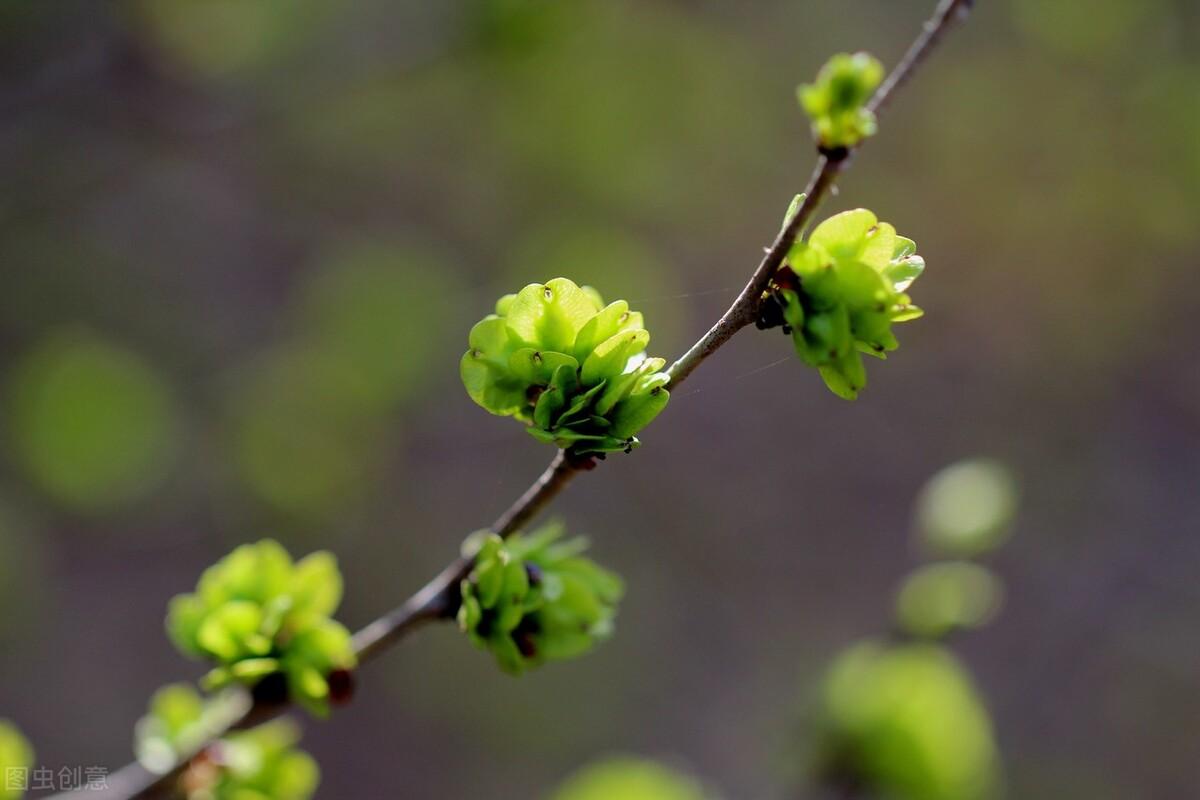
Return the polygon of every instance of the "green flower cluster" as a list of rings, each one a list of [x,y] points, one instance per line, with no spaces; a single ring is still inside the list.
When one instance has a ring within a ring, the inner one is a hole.
[[[204,757],[194,761],[182,778],[189,800],[308,800],[314,795],[320,780],[320,772],[316,762],[309,754],[294,747],[300,738],[298,728],[293,722],[282,720],[259,726],[249,731],[232,734],[208,749]]]
[[[981,558],[1000,546],[1010,534],[1019,503],[1016,477],[1003,463],[987,458],[969,458],[942,468],[927,481],[918,495],[914,517],[917,542],[927,554],[951,560],[936,561],[914,571],[904,581],[897,595],[896,612],[898,627],[912,638],[940,639],[955,632],[976,629],[988,624],[1003,606],[1003,583],[989,568],[966,559]]]
[[[801,105],[812,121],[813,134],[822,150],[855,147],[861,140],[874,134],[877,128],[875,115],[866,106],[873,92],[883,78],[885,72],[880,62],[869,54],[860,52],[853,54],[842,53],[833,56],[821,69],[814,83],[799,86],[798,97]]]
[[[883,358],[898,346],[891,324],[919,318],[923,313],[903,291],[923,272],[924,260],[915,254],[915,242],[896,234],[895,228],[863,208],[838,214],[819,224],[806,241],[795,243],[784,265],[776,272],[758,324],[761,329],[780,325],[791,334],[798,354],[805,363],[818,368],[829,390],[846,399],[854,399],[867,382],[861,353]]]
[[[9,780],[10,776],[19,776],[25,774],[33,766],[34,752],[28,742],[15,725],[5,719],[0,719],[0,776],[5,776],[0,786],[0,800],[16,800],[24,794],[25,782],[18,779]]]
[[[940,639],[954,632],[980,628],[989,623],[999,612],[1003,598],[1003,585],[991,570],[977,564],[963,561],[946,561],[926,565],[911,573],[903,582],[896,598],[896,617],[899,628],[913,638]]]
[[[580,555],[588,544],[581,537],[561,542],[562,526],[553,523],[530,535],[516,533],[507,540],[486,532],[471,536],[464,545],[465,552],[474,554],[474,565],[468,577],[461,582],[462,601],[457,617],[459,626],[477,646],[490,650],[503,670],[514,675],[547,661],[569,659],[585,653],[598,641],[610,636],[617,604],[624,590],[620,578]]]
[[[148,713],[136,725],[135,746],[139,762],[153,773],[162,774],[170,770],[183,758],[191,759],[180,779],[179,787],[188,800],[307,800],[315,793],[319,780],[319,769],[311,756],[293,747],[299,738],[297,728],[289,722],[282,721],[265,724],[246,732],[230,734],[207,746],[198,755],[192,756],[207,740],[207,731],[213,728],[208,718],[221,715],[220,698],[206,700],[188,684],[172,684],[159,690],[152,699]]]
[[[203,573],[195,593],[176,596],[170,604],[166,627],[175,644],[186,654],[215,661],[219,665],[205,676],[204,685],[211,690],[235,682],[251,685],[277,673],[285,677],[288,696],[318,716],[326,716],[331,693],[330,678],[336,671],[343,678],[356,662],[349,632],[330,617],[341,600],[342,580],[333,556],[327,552],[316,552],[295,563],[281,545],[268,539],[255,544],[243,545]],[[344,682],[335,677],[335,690]]]
[[[849,649],[832,666],[825,682],[819,760],[824,779],[830,783],[856,786],[870,794],[903,800],[982,800],[996,796],[999,760],[990,719],[967,671],[947,648],[931,644],[887,645],[865,641]]]
[[[134,748],[138,761],[149,771],[159,774],[167,772],[205,741],[207,703],[202,696],[189,684],[177,683],[160,688],[152,697],[148,713],[135,724]]]
[[[491,413],[521,419],[535,438],[581,455],[630,450],[639,443],[635,434],[651,422],[668,403],[668,375],[660,371],[666,361],[645,356],[650,335],[643,327],[642,314],[631,311],[624,300],[605,305],[596,291],[557,277],[544,284],[532,284],[497,301],[496,312],[474,325],[469,335],[469,349],[461,360],[461,377],[471,399]]]

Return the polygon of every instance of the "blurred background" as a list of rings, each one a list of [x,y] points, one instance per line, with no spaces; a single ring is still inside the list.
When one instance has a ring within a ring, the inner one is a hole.
[[[729,305],[812,168],[812,146],[793,92],[836,50],[868,49],[893,65],[930,11],[930,0],[677,0],[254,2],[16,0],[0,7],[0,587],[0,714],[19,722],[48,766],[127,762],[133,724],[158,685],[204,671],[176,654],[161,630],[166,601],[234,545],[272,535],[296,553],[331,548],[348,579],[342,618],[354,628],[399,602],[452,557],[465,533],[488,524],[542,469],[551,451],[470,402],[457,378],[468,329],[503,292],[563,274],[645,312],[654,353],[673,359]],[[897,101],[822,213],[867,205],[917,242],[930,267],[912,294],[928,315],[898,331],[903,344],[853,405],[831,395],[778,333],[740,335],[680,389],[635,456],[616,456],[572,487],[555,508],[629,584],[617,637],[588,657],[511,680],[449,627],[424,631],[363,672],[358,701],[304,738],[324,770],[321,797],[534,797],[595,756],[626,751],[685,766],[729,798],[783,796],[803,751],[805,707],[830,660],[853,641],[886,631],[895,586],[919,560],[911,544],[913,498],[926,477],[948,462],[979,453],[1002,459],[1020,474],[1023,502],[1015,537],[992,565],[1009,588],[1004,616],[957,647],[993,714],[1010,796],[1026,798],[1176,798],[1200,794],[1200,538],[1200,374],[1183,352],[1200,310],[1200,6],[1190,0],[986,0]]]

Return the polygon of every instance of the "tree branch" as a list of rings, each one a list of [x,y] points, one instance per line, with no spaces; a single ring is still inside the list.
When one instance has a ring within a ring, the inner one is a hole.
[[[675,388],[687,378],[695,368],[740,330],[756,320],[763,297],[771,279],[786,258],[789,251],[858,147],[822,153],[805,190],[805,199],[791,220],[778,235],[751,278],[731,306],[705,335],[671,366],[668,372],[671,377],[670,388]],[[932,17],[924,25],[921,35],[915,40],[899,63],[888,75],[867,104],[868,109],[878,113],[885,108],[896,90],[905,84],[954,23],[966,17],[975,0],[941,0]]]
[[[927,58],[943,37],[956,23],[964,21],[975,4],[975,0],[941,0],[931,18],[924,24],[922,32],[913,43],[897,65],[888,75],[867,104],[869,110],[878,113],[885,109],[898,89],[909,81],[917,69]]]
[[[848,150],[832,155],[821,155],[805,190],[805,198],[793,217],[777,237],[748,282],[730,307],[705,335],[669,368],[670,381],[669,388],[674,389],[686,379],[694,369],[739,331],[756,320],[762,300],[771,279],[786,258],[788,252],[830,188],[849,157]]]
[[[453,616],[457,611],[459,585],[471,569],[471,560],[461,556],[401,606],[384,616],[370,623],[354,635],[354,644],[360,663],[370,660],[412,629],[426,621]],[[579,463],[568,457],[564,451],[560,451],[539,478],[490,527],[491,531],[505,538],[518,530],[559,494],[582,467]]]
[[[353,635],[353,646],[360,665],[374,659],[401,638],[425,623],[453,616],[457,610],[460,583],[470,571],[471,560],[460,556],[403,604],[369,623]],[[108,776],[104,791],[87,790],[87,797],[111,800],[171,797],[175,780],[182,774],[191,760],[213,741],[233,731],[244,730],[266,722],[287,710],[287,704],[263,700],[244,690],[241,703],[230,703],[231,711],[216,720],[204,744],[180,760],[178,765],[167,773],[155,774],[135,761]],[[510,536],[548,504],[583,467],[560,451],[536,482],[494,522],[490,529],[502,537]],[[56,796],[63,797],[85,790]]]
[[[822,152],[805,190],[806,197],[790,221],[779,234],[736,299],[710,330],[668,369],[672,390],[736,333],[755,321],[772,277],[858,148]],[[400,606],[365,626],[354,635],[353,641],[360,663],[369,662],[417,627],[434,620],[450,618],[456,613],[460,581],[470,572],[471,560],[461,556]],[[898,88],[904,85],[954,23],[965,17],[975,0],[941,0],[922,32],[866,105],[877,113],[885,108]],[[506,538],[533,518],[561,492],[578,472],[591,466],[591,462],[575,460],[561,450],[543,473],[490,527],[495,534]],[[109,776],[107,792],[87,791],[87,797],[120,800],[171,796],[175,780],[191,760],[185,757],[174,770],[158,776],[133,763]],[[248,703],[243,712],[212,732],[210,742],[231,731],[248,728],[271,719],[286,710],[287,705],[257,700]]]

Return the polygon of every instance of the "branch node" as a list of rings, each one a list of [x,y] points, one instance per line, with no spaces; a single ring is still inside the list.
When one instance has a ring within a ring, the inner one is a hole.
[[[354,696],[356,685],[355,677],[352,671],[345,669],[336,669],[328,675],[329,694],[330,700],[334,705],[342,706],[350,702]]]
[[[851,153],[851,149],[845,146],[829,147],[818,145],[817,147],[818,153],[833,163],[839,163],[847,159]]]

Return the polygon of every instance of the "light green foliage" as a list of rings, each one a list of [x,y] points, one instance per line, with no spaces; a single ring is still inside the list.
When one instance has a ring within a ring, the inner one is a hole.
[[[178,683],[166,686],[158,690],[151,699],[149,712],[138,721],[135,727],[134,748],[138,761],[151,772],[161,774],[172,768],[180,756],[187,753],[200,743],[203,726],[202,721],[205,710],[205,699],[189,684]]]
[[[938,555],[956,557],[968,557],[990,551],[1002,543],[1009,536],[1018,501],[1016,480],[1004,465],[989,459],[970,459],[943,468],[928,481],[918,496],[915,513],[917,532],[926,548]]]
[[[696,779],[652,760],[630,757],[614,757],[585,767],[567,779],[551,796],[551,800],[703,800],[711,797]]]
[[[315,793],[320,776],[317,764],[308,754],[294,747],[300,736],[294,723],[277,721],[246,732],[233,735],[222,741],[220,756],[223,768],[213,791],[214,800],[306,800]]]
[[[176,683],[161,688],[152,697],[147,714],[137,721],[134,733],[134,751],[140,764],[152,773],[163,774],[172,769],[183,760],[190,758],[211,739],[215,731],[223,730],[230,720],[238,718],[244,711],[246,700],[244,692],[232,690],[206,697],[201,695],[192,684]]]
[[[474,552],[474,567],[461,585],[462,602],[457,616],[459,626],[477,646],[490,650],[503,670],[514,675],[547,661],[573,658],[590,650],[596,642],[610,636],[618,602],[623,593],[623,584],[617,576],[579,554],[588,546],[581,537],[561,542],[562,525],[550,524],[531,534],[516,533],[506,541],[490,533],[473,535],[464,545],[464,551]]]
[[[206,701],[189,684],[173,684],[158,691],[152,700],[149,713],[137,723],[135,746],[139,761],[150,771],[161,774],[173,768],[181,757],[190,758],[190,763],[182,778],[187,797],[193,800],[305,800],[313,795],[319,780],[319,770],[311,756],[293,747],[299,738],[297,726],[287,721],[272,722],[242,733],[230,734],[203,748],[198,756],[191,757],[206,742],[210,716],[221,702],[220,698]]]
[[[320,779],[319,768],[312,757],[295,747],[300,735],[297,726],[290,721],[282,720],[262,725],[249,731],[230,735],[206,750],[203,756],[194,761],[182,778],[188,797],[194,800],[307,800],[314,795]]]
[[[9,720],[0,719],[0,782],[0,800],[15,800],[23,796],[28,780],[20,780],[21,776],[28,777],[28,771],[33,765],[34,753],[29,743],[16,727]]]
[[[798,89],[798,97],[803,108],[812,121],[813,134],[822,148],[855,147],[862,139],[875,134],[877,127],[874,114],[865,107],[874,90],[883,79],[884,71],[880,62],[868,53],[842,54],[835,55],[821,68],[814,83],[803,85]]]
[[[922,567],[907,577],[897,596],[897,618],[901,627],[912,636],[937,638],[957,630],[978,628],[990,622],[1000,610],[1003,594],[1002,585],[993,573],[984,567],[967,562],[943,562]]]
[[[596,291],[559,277],[544,284],[530,284],[516,294],[498,300],[496,311],[475,325],[469,335],[469,349],[461,360],[461,376],[470,398],[493,414],[515,417],[529,425],[528,432],[536,438],[581,455],[627,450],[639,444],[635,434],[651,422],[668,403],[667,375],[660,371],[666,361],[644,355],[649,339],[640,313],[631,311],[624,300],[605,305]]]
[[[522,286],[538,281],[569,264],[572,280],[579,285],[603,286],[606,292],[617,297],[638,297],[654,304],[654,337],[656,350],[677,350],[690,332],[684,321],[689,312],[687,303],[661,302],[661,299],[677,295],[679,277],[668,262],[646,240],[635,233],[590,217],[577,215],[567,210],[566,214],[544,215],[533,225],[522,228],[522,235],[506,248],[507,255],[497,276],[507,285]]]
[[[34,480],[59,502],[76,510],[91,513],[112,511],[140,499],[160,481],[175,441],[176,428],[170,393],[159,375],[135,353],[86,332],[65,332],[48,337],[18,364],[12,375],[12,442]]]
[[[285,676],[290,697],[320,717],[328,714],[330,672],[354,667],[355,657],[349,632],[330,617],[341,600],[342,580],[333,556],[327,552],[316,552],[295,563],[277,542],[265,540],[242,546],[203,573],[195,593],[177,596],[171,601],[167,621],[168,632],[178,647],[187,654],[209,659],[219,664],[204,678],[207,688],[216,688],[235,682],[253,685],[265,676],[281,672]]]
[[[760,327],[781,323],[792,336],[797,353],[805,363],[818,368],[827,386],[838,396],[853,400],[867,382],[861,353],[883,358],[898,346],[891,324],[918,318],[922,313],[903,291],[924,271],[924,260],[915,254],[915,242],[897,234],[892,225],[879,221],[869,210],[857,209],[835,215],[818,225],[806,241],[795,243],[784,266],[776,273]],[[766,311],[775,314],[775,320],[765,320]]]
[[[829,780],[845,779],[861,785],[864,781],[871,792],[897,800],[979,800],[996,796],[998,763],[990,719],[965,669],[947,649],[930,643],[890,646],[867,641],[851,648],[833,664],[825,682],[822,739],[822,766]]]

